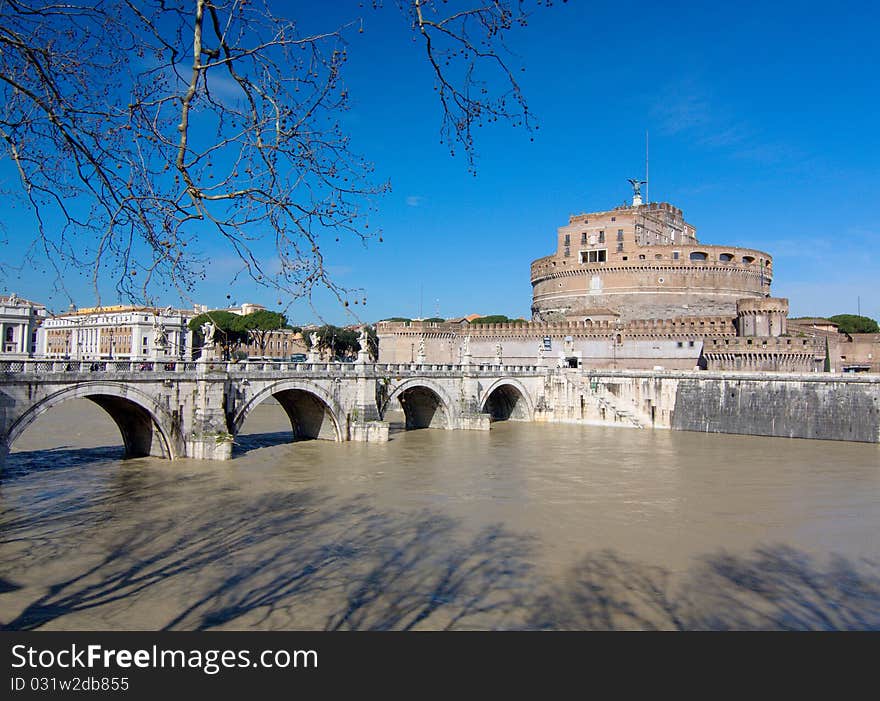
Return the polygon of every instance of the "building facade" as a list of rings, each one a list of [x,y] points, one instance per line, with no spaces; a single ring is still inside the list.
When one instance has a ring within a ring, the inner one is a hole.
[[[27,357],[38,353],[38,330],[46,316],[46,310],[44,305],[18,297],[15,293],[0,296],[0,357]]]
[[[183,310],[170,307],[164,309],[118,305],[116,306],[85,308],[47,318],[38,332],[38,352],[46,357],[79,360],[118,359],[187,359],[192,357],[192,333],[186,324],[197,314],[194,310]]]

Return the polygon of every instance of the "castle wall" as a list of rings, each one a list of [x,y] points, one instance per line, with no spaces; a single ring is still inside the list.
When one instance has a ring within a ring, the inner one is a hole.
[[[579,263],[576,258],[569,259],[549,258],[536,261],[532,268],[533,301],[532,308],[533,319],[539,321],[565,317],[588,317],[591,309],[602,308],[611,309],[619,313],[622,320],[700,316],[737,315],[736,300],[749,297],[760,298],[769,293],[772,276],[771,268],[762,262],[770,259],[767,254],[754,250],[728,247],[684,246],[674,248],[663,247],[663,260],[653,259],[658,248],[636,249],[646,260],[634,260],[634,254],[611,256],[607,263]],[[710,259],[703,261],[689,260],[690,253],[706,254]],[[718,261],[718,256],[732,256],[731,262]],[[670,258],[676,250],[681,257],[677,260]],[[740,262],[744,259],[755,259],[752,263]]]
[[[663,320],[534,323],[474,325],[450,323],[402,322],[380,322],[377,326],[380,363],[415,363],[419,361],[419,348],[424,347],[424,363],[457,364],[462,361],[462,349],[466,338],[473,363],[496,364],[500,353],[502,364],[529,364],[540,362],[551,367],[560,364],[560,358],[575,358],[582,367],[651,369],[658,366],[668,369],[694,369],[699,364],[704,338],[733,338],[736,332],[732,317],[692,317],[687,319]]]
[[[880,377],[864,375],[748,373],[742,372],[661,373],[646,371],[596,371],[581,373],[571,369],[548,378],[541,412],[536,413],[536,420],[562,422],[605,423],[703,432],[880,443]]]

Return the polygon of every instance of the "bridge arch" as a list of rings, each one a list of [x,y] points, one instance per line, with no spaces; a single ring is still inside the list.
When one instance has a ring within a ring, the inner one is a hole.
[[[482,394],[480,401],[481,412],[490,414],[493,420],[513,420],[530,421],[534,419],[534,404],[527,389],[520,381],[513,378],[499,378],[490,385]]]
[[[381,411],[383,419],[389,405],[397,398],[404,412],[406,429],[429,428],[454,428],[452,408],[453,403],[447,392],[437,383],[422,376],[405,380],[396,386],[388,396]]]
[[[346,434],[340,417],[344,417],[344,411],[329,393],[315,383],[299,380],[282,380],[269,385],[258,392],[238,410],[231,420],[230,430],[235,436],[239,433],[251,411],[271,395],[279,402],[289,418],[295,439],[318,439],[340,441],[345,440]]]
[[[80,398],[88,399],[102,408],[116,424],[120,431],[124,444],[126,457],[154,456],[172,459],[183,453],[177,450],[174,439],[177,421],[147,393],[135,386],[119,383],[98,381],[80,383],[49,394],[28,407],[11,425],[2,440],[6,451],[10,451],[14,443],[37,418],[50,409],[68,400]]]

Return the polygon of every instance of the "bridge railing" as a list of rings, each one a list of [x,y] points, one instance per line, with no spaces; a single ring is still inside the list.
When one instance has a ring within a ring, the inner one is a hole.
[[[0,360],[0,374],[5,375],[31,374],[35,375],[56,374],[83,374],[94,373],[101,374],[124,373],[164,373],[175,372],[180,373],[196,371],[198,363],[191,361],[169,360],[111,360],[107,359],[95,360],[42,359],[24,359],[20,360]]]
[[[125,373],[163,374],[174,373],[187,373],[206,374],[222,372],[238,376],[268,373],[355,375],[366,370],[381,375],[397,376],[422,374],[459,376],[465,373],[496,375],[500,373],[508,375],[534,375],[547,370],[538,365],[475,364],[466,365],[423,363],[379,363],[363,365],[341,362],[325,362],[241,361],[237,362],[221,361],[197,361],[169,359],[149,360],[121,360],[115,359],[85,360],[29,358],[21,359],[0,360],[0,375],[110,374]]]

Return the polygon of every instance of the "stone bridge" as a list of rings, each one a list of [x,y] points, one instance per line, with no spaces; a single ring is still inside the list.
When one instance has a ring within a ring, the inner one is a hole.
[[[72,361],[21,360],[0,362],[0,465],[16,440],[40,414],[69,399],[86,398],[103,408],[118,426],[128,456],[186,457],[223,460],[231,458],[233,442],[253,409],[272,396],[289,416],[294,437],[333,440],[388,441],[389,425],[384,416],[391,407],[402,407],[406,428],[488,429],[491,420],[534,420],[536,408],[543,399],[548,368],[533,366],[341,363]]]

